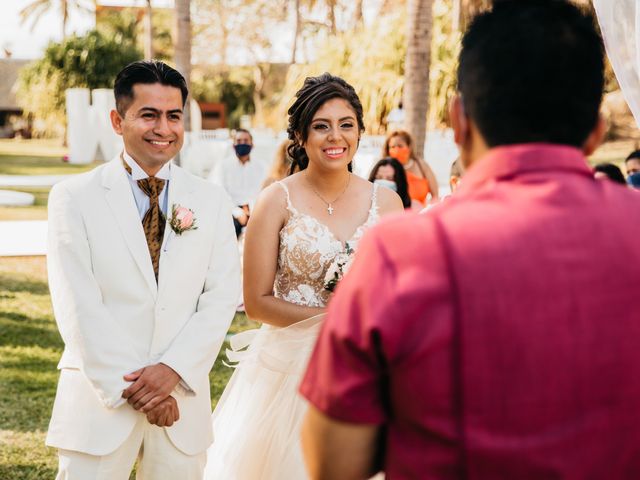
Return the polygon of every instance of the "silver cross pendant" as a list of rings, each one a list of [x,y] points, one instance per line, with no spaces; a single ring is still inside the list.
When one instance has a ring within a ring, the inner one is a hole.
[[[332,215],[334,210],[332,206],[331,205],[330,203],[327,208],[327,210],[330,216],[331,215]]]

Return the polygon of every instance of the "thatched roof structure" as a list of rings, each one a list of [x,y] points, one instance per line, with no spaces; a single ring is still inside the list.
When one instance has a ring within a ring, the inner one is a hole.
[[[8,59],[0,59],[0,111],[14,111],[21,110],[16,101],[15,91],[19,72],[22,67],[29,63],[29,60]]]

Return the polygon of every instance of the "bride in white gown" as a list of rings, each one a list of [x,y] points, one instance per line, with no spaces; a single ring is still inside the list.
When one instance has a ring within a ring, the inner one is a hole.
[[[307,78],[289,112],[289,137],[293,143],[289,151],[298,172],[267,188],[257,202],[246,232],[244,251],[244,301],[248,317],[263,323],[260,329],[236,335],[231,341],[230,361],[237,363],[237,367],[213,414],[214,442],[209,450],[205,478],[231,480],[283,480],[308,478],[304,469],[299,438],[300,426],[306,406],[297,389],[316,339],[330,294],[326,287],[331,275],[346,261],[365,231],[385,213],[402,211],[402,200],[390,189],[380,188],[352,174],[350,166],[364,128],[361,104],[353,88],[340,78],[325,74],[318,77]]]

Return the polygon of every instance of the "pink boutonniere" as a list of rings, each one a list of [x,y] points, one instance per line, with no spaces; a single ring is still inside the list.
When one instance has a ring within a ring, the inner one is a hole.
[[[196,219],[192,210],[187,208],[175,203],[172,207],[172,214],[169,221],[169,225],[176,235],[180,235],[185,232],[191,230],[195,230],[199,227],[196,226]]]

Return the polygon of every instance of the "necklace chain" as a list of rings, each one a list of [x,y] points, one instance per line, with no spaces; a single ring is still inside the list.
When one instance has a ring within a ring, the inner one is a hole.
[[[407,170],[411,168],[414,164],[414,160],[412,159],[411,159],[407,162],[408,163],[404,165],[404,169]]]
[[[351,173],[350,172],[345,186],[343,190],[333,201],[329,202],[319,193],[307,177],[309,176],[305,174],[305,178],[312,190],[327,206],[328,215],[332,215],[334,210],[335,210],[332,205],[341,198],[344,193],[345,193],[349,186],[351,177]]]

